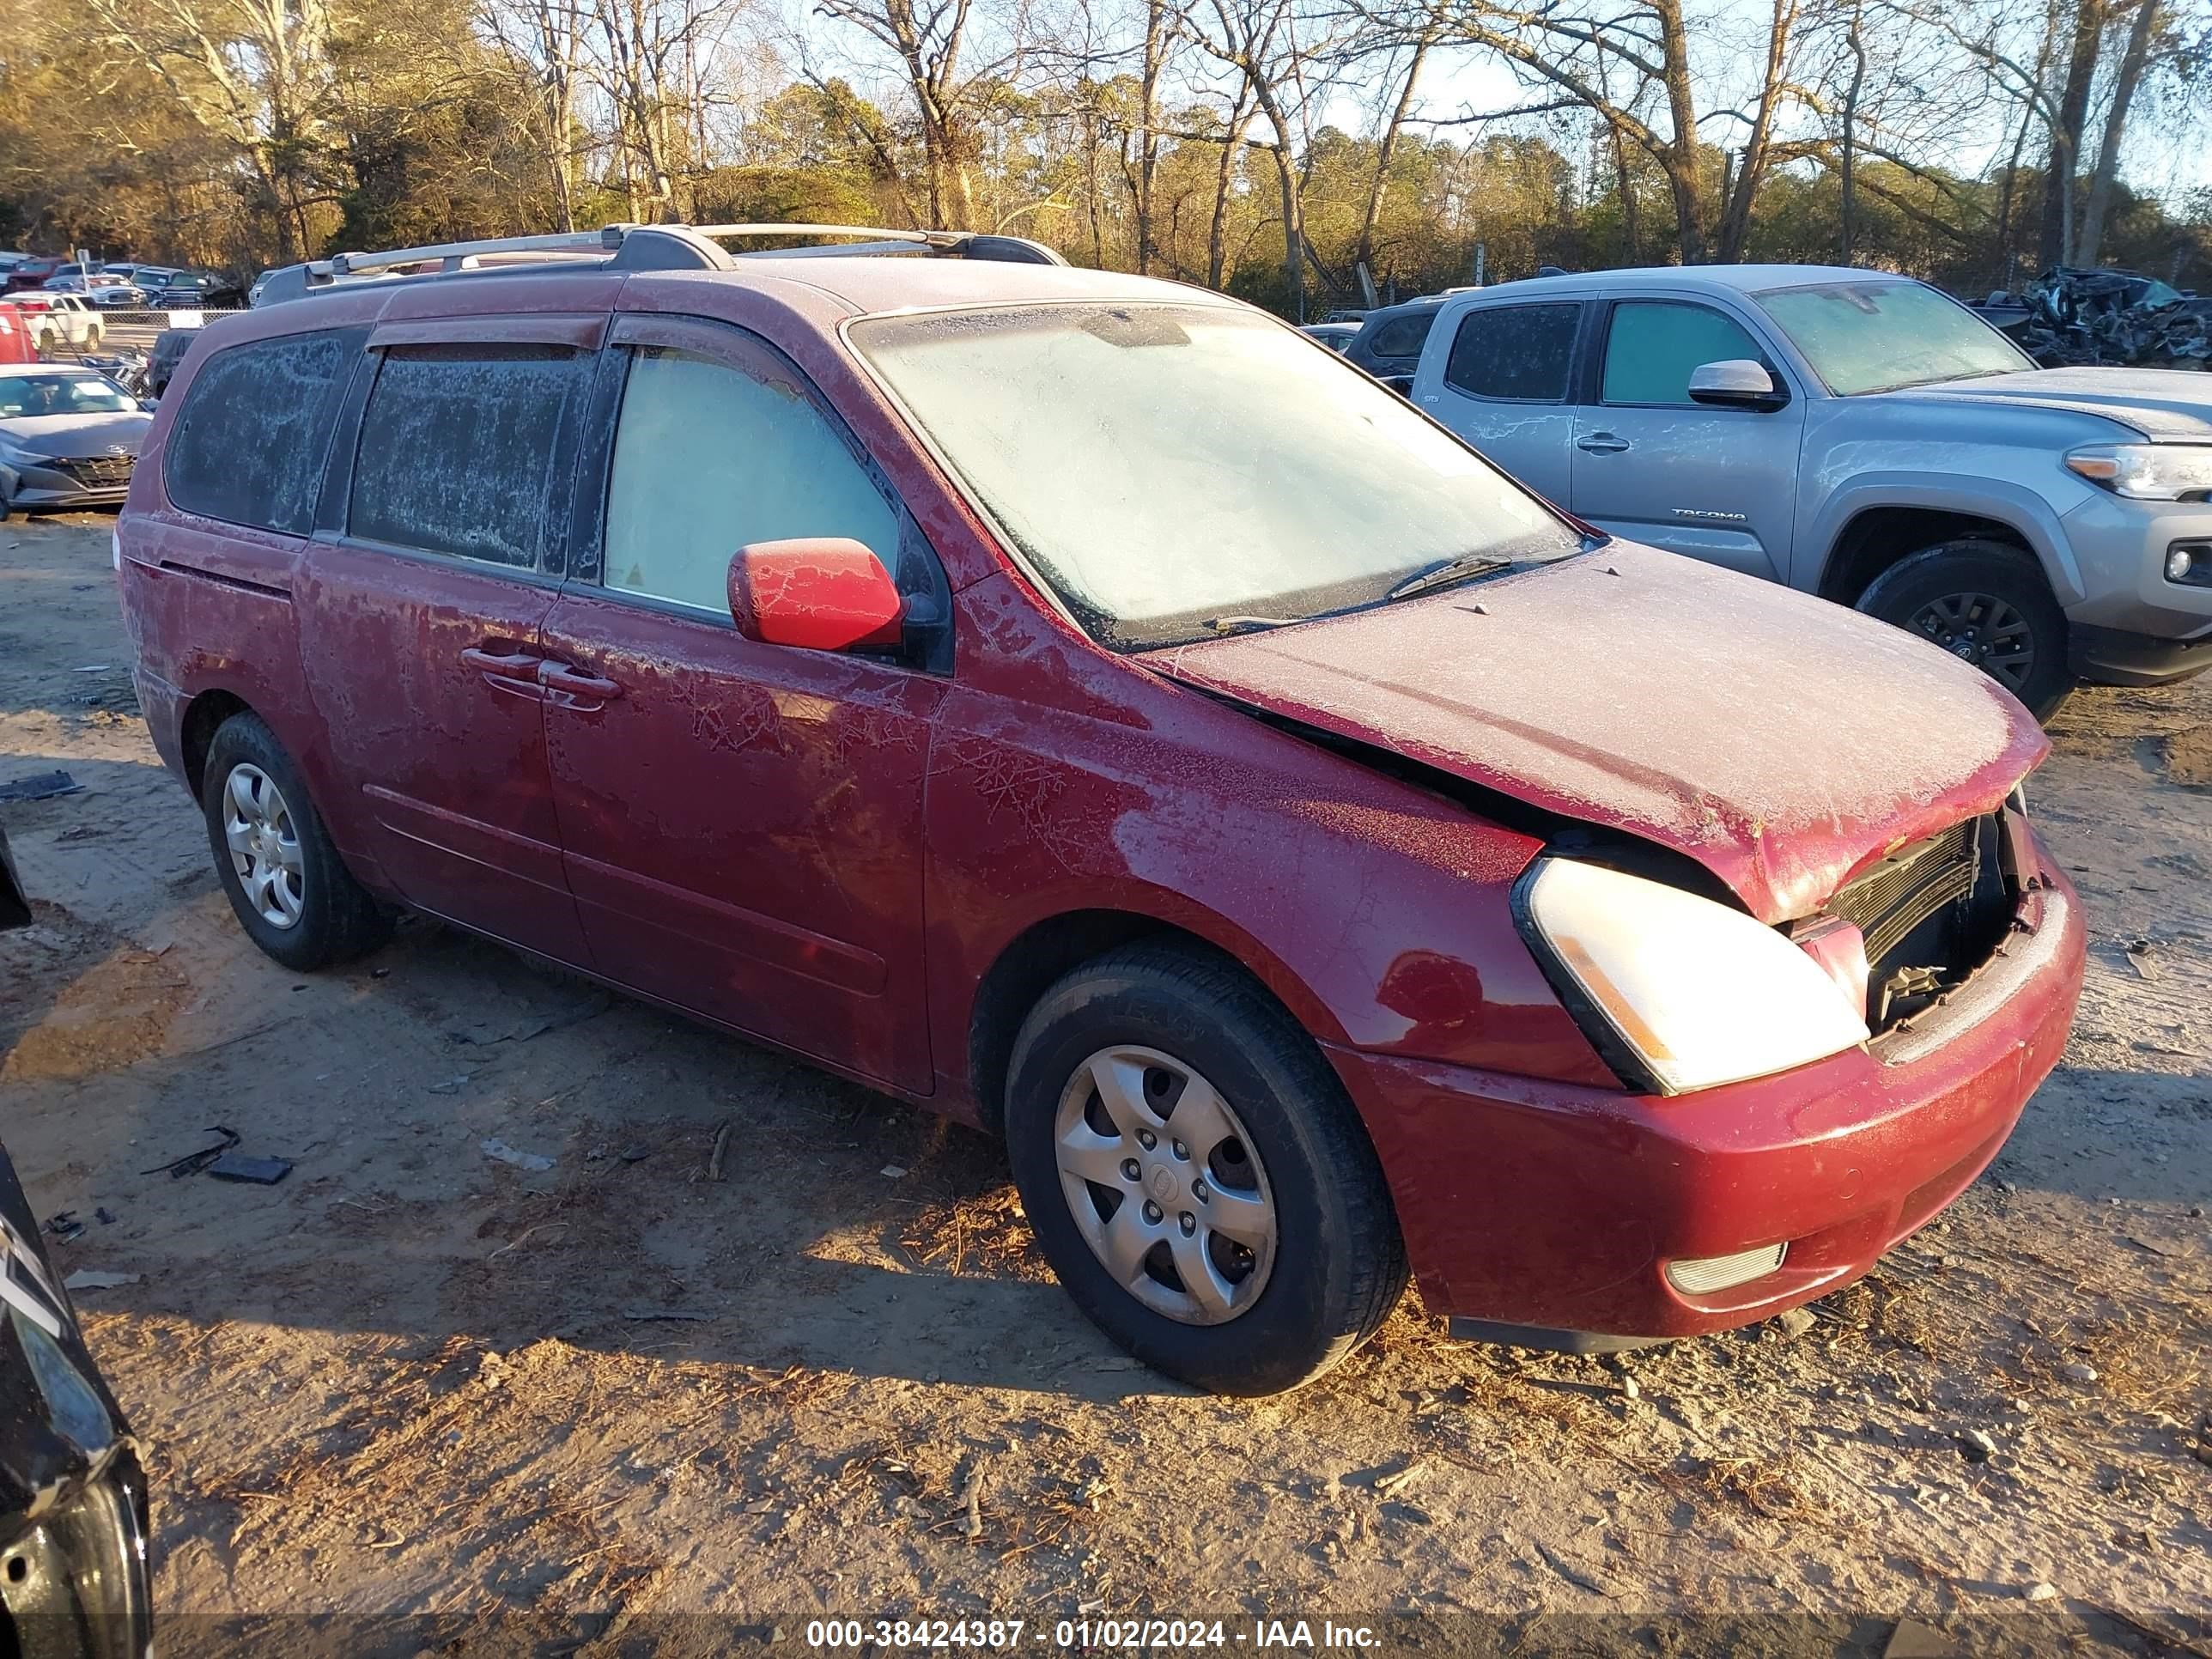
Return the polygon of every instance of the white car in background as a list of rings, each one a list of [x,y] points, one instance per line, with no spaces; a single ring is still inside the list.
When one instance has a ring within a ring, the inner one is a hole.
[[[104,337],[105,326],[97,309],[79,295],[40,291],[20,291],[9,298],[23,313],[23,321],[38,351],[49,355],[66,345],[79,350],[97,350]]]

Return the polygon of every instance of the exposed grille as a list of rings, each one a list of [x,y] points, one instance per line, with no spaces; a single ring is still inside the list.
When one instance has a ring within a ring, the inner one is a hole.
[[[132,474],[134,457],[118,456],[68,459],[56,463],[57,468],[88,488],[110,488],[125,486],[129,483]]]
[[[1869,963],[1880,963],[1918,927],[1946,906],[1963,899],[1972,889],[1977,872],[1977,821],[1968,820],[1893,854],[1833,896],[1828,910],[1858,927],[1865,939],[1865,952]]]

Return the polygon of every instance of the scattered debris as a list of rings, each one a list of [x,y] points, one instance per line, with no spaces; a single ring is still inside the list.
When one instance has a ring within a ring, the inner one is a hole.
[[[49,1218],[45,1224],[45,1230],[48,1236],[61,1243],[68,1243],[82,1237],[88,1230],[86,1224],[77,1218],[74,1212],[62,1212]]]
[[[2153,943],[2147,938],[2136,938],[2128,943],[2125,949],[2128,958],[2138,977],[2147,981],[2155,982],[2163,977],[2162,970],[2153,959]]]
[[[2076,1362],[2069,1364],[2062,1368],[2062,1375],[2067,1381],[2079,1384],[2091,1384],[2098,1381],[2099,1374],[2094,1367],[2086,1364]]]
[[[64,1288],[72,1292],[105,1290],[143,1283],[143,1275],[133,1273],[118,1273],[87,1269],[73,1273],[64,1281]]]
[[[55,770],[46,773],[33,775],[0,785],[0,801],[22,803],[42,801],[81,792],[85,787],[64,770]]]
[[[980,1508],[985,1474],[980,1465],[971,1472],[966,1486],[963,1499],[965,1514],[962,1528],[963,1535],[971,1540],[980,1538],[983,1530]]]
[[[908,1172],[907,1168],[894,1164],[884,1165],[879,1173],[884,1177],[891,1179],[903,1178]]]
[[[1966,1429],[1957,1433],[1954,1437],[1968,1462],[1978,1463],[1987,1462],[1998,1449],[1997,1443],[1991,1436],[1978,1429]]]
[[[1537,1552],[1545,1562],[1564,1578],[1590,1593],[1609,1598],[1619,1597],[1620,1589],[1595,1567],[1578,1564],[1539,1540],[1532,1540]]]
[[[294,1167],[290,1160],[277,1158],[246,1155],[228,1152],[208,1165],[208,1173],[213,1179],[242,1183],[273,1185],[282,1182]]]
[[[654,1310],[632,1309],[623,1310],[621,1316],[625,1320],[640,1322],[708,1322],[717,1316],[708,1312],[681,1310]]]
[[[437,1083],[426,1085],[426,1091],[433,1094],[450,1095],[457,1092],[471,1080],[468,1074],[459,1074]]]
[[[104,1206],[95,1208],[94,1219],[103,1225],[111,1225],[115,1224],[117,1218],[108,1212]]]
[[[223,1126],[210,1126],[207,1133],[222,1137],[219,1143],[139,1173],[145,1175],[167,1173],[173,1178],[179,1179],[200,1172],[240,1144],[241,1138],[238,1133]]]
[[[488,1156],[526,1171],[543,1172],[553,1168],[556,1162],[553,1158],[514,1148],[502,1140],[495,1138],[483,1140],[480,1149]]]
[[[1426,1472],[1426,1466],[1422,1459],[1415,1457],[1395,1472],[1380,1478],[1375,1483],[1374,1490],[1379,1494],[1387,1497],[1398,1492],[1411,1485]]]
[[[1778,1316],[1774,1322],[1784,1334],[1792,1339],[1802,1338],[1812,1330],[1817,1322],[1815,1314],[1802,1307],[1790,1310]]]
[[[2058,1600],[2061,1594],[2056,1586],[2047,1582],[2039,1581],[2026,1588],[2023,1593],[2024,1599],[2031,1602],[2043,1602]]]
[[[2186,296],[2167,283],[2131,271],[2061,267],[2047,270],[2022,294],[1995,293],[1972,308],[2005,332],[2042,368],[2111,364],[2202,368],[2212,356],[2212,300]]]
[[[715,1182],[723,1182],[726,1153],[733,1131],[734,1120],[726,1118],[718,1129],[714,1140],[708,1171],[709,1180]]]

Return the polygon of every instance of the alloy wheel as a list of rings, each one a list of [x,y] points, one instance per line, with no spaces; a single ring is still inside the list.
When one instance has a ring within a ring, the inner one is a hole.
[[[300,923],[304,902],[304,868],[296,827],[282,792],[269,775],[255,765],[241,762],[232,768],[223,792],[222,817],[224,836],[234,872],[251,908],[270,927],[287,930]]]
[[[2017,695],[2027,684],[2037,662],[2031,623],[2014,605],[1999,596],[1963,592],[1930,600],[1913,614],[1908,625],[1934,643],[1985,672]]]
[[[1275,1259],[1278,1234],[1274,1200],[1253,1144],[1233,1109],[1194,1068],[1157,1049],[1125,1045],[1100,1050],[1075,1068],[1062,1093],[1054,1123],[1054,1150],[1062,1189],[1079,1231],[1117,1283],[1147,1306],[1171,1319],[1194,1325],[1224,1324],[1249,1310],[1264,1291]]]

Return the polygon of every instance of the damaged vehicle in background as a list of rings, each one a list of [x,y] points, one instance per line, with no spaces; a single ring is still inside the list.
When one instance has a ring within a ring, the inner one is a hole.
[[[119,505],[126,496],[140,443],[151,422],[141,403],[108,377],[88,367],[34,364],[0,365],[0,521],[14,511],[48,511]]]
[[[0,1655],[19,1659],[151,1659],[151,1607],[147,1488],[138,1449],[82,1340],[69,1299],[44,1251],[33,1212],[0,1146]],[[0,927],[12,926],[6,890],[0,890]],[[4,840],[0,842],[0,890],[8,888]]]
[[[376,278],[416,249],[285,274],[292,297],[213,325],[165,396],[118,534],[118,580],[152,742],[201,804],[216,870],[241,927],[273,960],[304,971],[375,949],[400,906],[438,915],[1004,1136],[1027,1217],[1073,1299],[1130,1353],[1207,1389],[1266,1394],[1319,1375],[1380,1327],[1411,1273],[1461,1334],[1586,1351],[1741,1326],[1838,1289],[1950,1202],[1989,1164],[2063,1046],[2083,971],[2082,920],[2020,793],[2049,744],[2002,686],[1910,634],[1764,581],[1589,532],[1362,372],[1257,309],[1171,283],[981,255],[957,232],[896,257],[732,257],[705,233],[660,225],[555,240],[558,263]]]

